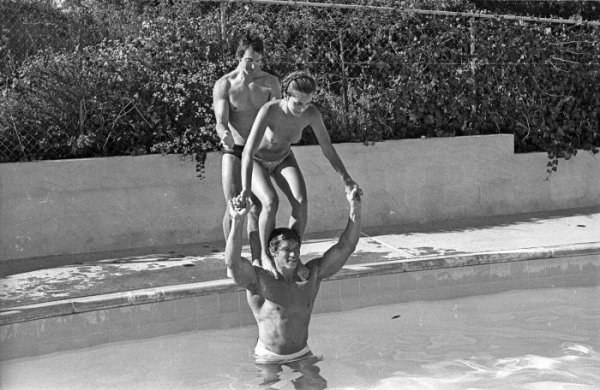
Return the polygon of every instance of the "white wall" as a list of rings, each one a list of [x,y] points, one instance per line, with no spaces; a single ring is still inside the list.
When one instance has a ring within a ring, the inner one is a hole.
[[[210,153],[207,159],[204,178],[198,180],[195,163],[175,155],[101,158],[0,164],[0,260],[211,241],[222,239],[222,215],[225,207],[220,182],[220,153]],[[546,181],[546,153],[513,154],[513,135],[481,136],[390,141],[368,146],[357,144],[335,144],[336,149],[353,177],[364,189],[364,226],[410,223],[593,206],[600,206],[600,159],[583,150],[569,161],[561,160],[557,171]],[[342,181],[329,165],[317,145],[293,148],[307,183],[309,199],[309,232],[339,229],[345,225],[347,214]],[[277,224],[285,226],[290,211],[289,204],[282,200]]]

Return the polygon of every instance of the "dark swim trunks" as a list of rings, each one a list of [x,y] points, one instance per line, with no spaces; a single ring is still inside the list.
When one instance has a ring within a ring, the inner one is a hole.
[[[241,160],[244,147],[244,145],[242,145],[234,144],[233,148],[229,148],[225,147],[222,148],[222,154],[230,154],[236,156]]]

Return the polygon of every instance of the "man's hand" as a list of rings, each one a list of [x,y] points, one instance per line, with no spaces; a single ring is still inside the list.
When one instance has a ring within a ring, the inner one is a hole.
[[[357,189],[358,191],[357,196],[358,194],[359,200],[361,195],[362,197],[362,190],[354,180],[348,176],[344,180],[345,190],[347,195],[351,193],[353,189]]]
[[[351,198],[352,198],[356,197],[358,202],[360,203],[363,192],[361,188],[359,187],[357,183],[352,180],[351,180],[346,183],[346,196],[349,202],[351,202]]]
[[[233,136],[230,130],[225,130],[222,137],[221,138],[221,142],[223,146],[223,148],[228,149],[233,149],[235,143],[234,140]]]
[[[237,196],[241,199],[247,204],[250,205],[252,205],[252,193],[251,191],[247,189],[243,189],[239,195]]]
[[[350,205],[351,209],[356,209],[360,208],[361,204],[361,202],[362,190],[356,184],[356,186],[346,191],[346,197]]]
[[[249,208],[247,206],[246,199],[240,195],[228,201],[228,207],[229,213],[233,220],[239,221],[244,219],[244,218],[248,212]]]

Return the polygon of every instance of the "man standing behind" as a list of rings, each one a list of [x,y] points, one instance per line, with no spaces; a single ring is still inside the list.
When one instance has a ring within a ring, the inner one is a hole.
[[[274,230],[269,241],[269,248],[278,272],[283,277],[277,280],[269,273],[253,265],[241,257],[243,220],[248,211],[244,199],[240,196],[229,201],[229,211],[232,218],[232,227],[226,245],[225,256],[226,264],[236,284],[247,290],[247,300],[258,325],[259,335],[255,351],[257,363],[285,363],[312,355],[307,343],[309,324],[316,297],[322,280],[335,274],[341,269],[355,249],[360,235],[361,215],[360,189],[356,187],[346,194],[350,207],[348,223],[338,242],[326,251],[322,257],[311,260],[306,265],[310,273],[307,279],[303,280],[298,276],[297,268],[300,263],[300,242],[297,234],[293,229],[280,228]]]
[[[263,54],[263,43],[261,39],[252,33],[246,33],[240,40],[236,53],[239,63],[236,69],[217,80],[213,89],[213,107],[216,118],[216,130],[221,140],[222,146],[222,183],[224,195],[227,203],[242,191],[241,180],[241,162],[242,152],[255,118],[262,105],[271,100],[281,98],[281,89],[279,81],[275,76],[261,70],[261,65]],[[248,215],[248,231],[253,260],[260,259],[260,243],[258,235],[258,202],[254,202],[253,208]],[[227,209],[223,219],[223,227],[225,239],[229,236],[229,232],[231,228],[231,217]],[[265,268],[270,271],[269,264],[264,264]]]

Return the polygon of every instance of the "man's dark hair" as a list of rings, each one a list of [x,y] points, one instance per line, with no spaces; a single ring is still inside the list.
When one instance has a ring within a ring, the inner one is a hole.
[[[285,77],[282,83],[283,91],[284,95],[290,96],[294,96],[298,92],[306,94],[313,93],[316,91],[317,85],[314,77],[305,71],[297,71],[291,73]]]
[[[241,59],[247,49],[250,48],[254,51],[262,55],[263,53],[263,42],[259,35],[252,31],[248,31],[240,38],[236,52],[237,59]]]
[[[287,228],[277,228],[272,231],[270,236],[269,243],[269,249],[272,253],[276,252],[279,248],[282,241],[287,240],[291,240],[295,241],[299,244],[301,244],[300,238],[298,234],[295,230]]]

